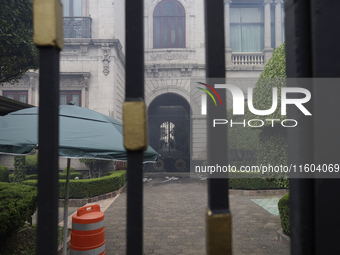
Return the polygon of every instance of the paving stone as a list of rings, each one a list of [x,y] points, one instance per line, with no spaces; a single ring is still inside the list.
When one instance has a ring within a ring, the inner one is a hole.
[[[162,179],[153,178],[152,182],[144,183],[144,254],[170,254],[205,254],[205,212],[207,205],[207,187],[206,182],[200,182],[189,179],[161,183]],[[283,244],[276,241],[276,232],[280,227],[279,217],[274,215],[251,200],[262,199],[270,199],[264,203],[270,205],[269,201],[277,200],[281,197],[248,196],[236,194],[229,196],[232,216],[233,255],[250,254],[289,255],[289,248]],[[125,254],[126,212],[126,192],[123,192],[110,206],[105,212],[106,248],[106,255]]]

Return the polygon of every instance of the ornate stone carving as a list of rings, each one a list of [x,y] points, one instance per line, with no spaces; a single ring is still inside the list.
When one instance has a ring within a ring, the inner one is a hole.
[[[109,72],[110,55],[110,49],[109,44],[102,44],[102,49],[103,57],[102,55],[103,68],[103,72],[106,76],[108,75],[110,71]]]
[[[60,79],[60,86],[63,87],[81,87],[85,86],[85,84],[84,77],[80,76],[61,76]]]
[[[274,1],[270,0],[264,0],[263,4],[265,5],[266,4],[270,4]]]
[[[189,54],[187,53],[166,53],[164,54],[150,54],[150,57],[152,61],[169,60],[188,60],[189,58]]]
[[[83,55],[87,55],[88,45],[88,44],[84,45],[80,45],[80,54]]]

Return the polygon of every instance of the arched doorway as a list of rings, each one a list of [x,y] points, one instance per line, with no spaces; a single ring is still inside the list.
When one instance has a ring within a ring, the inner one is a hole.
[[[153,100],[148,109],[149,143],[160,155],[158,162],[153,164],[146,164],[146,171],[151,172],[186,172],[190,171],[190,104],[182,97],[173,93],[168,93],[159,96]]]

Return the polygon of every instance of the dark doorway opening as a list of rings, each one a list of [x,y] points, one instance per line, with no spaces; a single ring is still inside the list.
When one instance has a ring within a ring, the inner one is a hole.
[[[148,109],[149,142],[150,146],[154,148],[160,155],[157,163],[150,164],[146,164],[145,170],[148,172],[190,172],[190,104],[182,97],[173,93],[168,93],[159,96],[153,100]]]

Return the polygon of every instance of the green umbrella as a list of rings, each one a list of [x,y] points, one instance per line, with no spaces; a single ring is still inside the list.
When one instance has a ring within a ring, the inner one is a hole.
[[[123,128],[121,123],[110,117],[86,108],[79,107],[71,105],[64,105],[59,108],[60,123],[59,154],[61,157],[74,158],[87,158],[104,159],[119,160],[123,161],[127,160],[127,153],[123,144]],[[0,153],[19,155],[29,154],[38,144],[38,108],[35,107],[17,111],[0,118]],[[157,161],[158,153],[149,146],[144,153],[144,162],[152,162]]]
[[[103,159],[125,161],[127,160],[127,153],[123,144],[123,127],[121,123],[110,117],[89,109],[79,107],[72,105],[64,105],[59,107],[59,156],[68,158],[67,165],[67,179],[65,197],[64,222],[64,254],[66,254],[66,239],[68,208],[69,181],[70,158],[82,158]],[[38,107],[35,107],[17,111],[0,118],[0,154],[22,155],[26,155],[32,152],[38,145]],[[157,160],[158,153],[149,146],[144,153],[143,162],[153,162]]]

